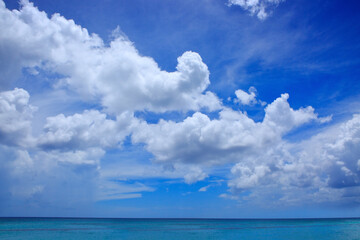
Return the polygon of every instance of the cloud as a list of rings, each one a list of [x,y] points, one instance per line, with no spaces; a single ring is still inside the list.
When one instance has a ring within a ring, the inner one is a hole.
[[[235,181],[231,181],[229,184],[230,187],[234,187],[238,189],[246,189],[254,187],[258,185],[263,177],[270,171],[269,167],[261,165],[258,165],[251,169],[247,166],[242,163],[238,163],[231,169],[231,173],[236,176],[236,175],[239,176]]]
[[[184,179],[187,184],[191,184],[196,182],[199,181],[204,180],[204,179],[209,176],[205,173],[199,168],[193,168],[195,167],[191,168],[189,172],[184,176]]]
[[[358,169],[358,165],[360,157],[360,115],[355,114],[352,119],[343,124],[339,127],[339,131],[335,141],[330,143],[324,147],[327,155],[326,158],[329,162],[330,159],[331,164],[329,167],[329,173],[330,178],[328,183],[330,187],[337,188],[345,188],[360,185],[360,173]]]
[[[231,170],[233,177],[228,184],[233,195],[237,196],[245,190],[249,190],[253,193],[245,199],[261,198],[263,200],[270,196],[265,193],[278,195],[274,200],[288,204],[292,204],[310,202],[342,202],[345,204],[351,204],[358,201],[360,194],[360,173],[358,169],[358,164],[360,157],[360,152],[359,148],[360,140],[360,115],[354,115],[353,118],[341,124],[333,126],[310,138],[299,143],[290,143],[282,141],[267,151],[259,152],[258,156],[254,156],[237,163]]]
[[[263,20],[267,18],[269,15],[269,9],[276,7],[280,2],[285,1],[283,0],[229,0],[228,2],[230,6],[232,5],[236,5],[241,7],[252,15],[256,15],[259,19]]]
[[[210,189],[211,185],[207,185],[207,186],[202,187],[197,191],[202,192],[206,192],[208,189],[209,187]]]
[[[209,181],[212,182],[212,183],[206,186],[202,187],[197,191],[201,192],[205,192],[208,191],[209,188],[219,186],[225,181],[222,179],[218,180]]]
[[[254,87],[250,87],[249,89],[249,93],[246,92],[240,89],[239,89],[235,91],[235,96],[236,94],[237,99],[235,99],[235,102],[238,102],[243,105],[251,105],[257,103],[256,96],[256,90]]]
[[[99,164],[100,158],[104,156],[105,152],[105,151],[100,148],[97,148],[93,147],[95,148],[90,148],[86,149],[86,151],[79,150],[67,151],[56,150],[39,152],[37,156],[48,160],[60,163],[79,165],[91,165],[98,166]]]
[[[99,102],[110,113],[116,115],[126,111],[141,111],[145,110],[159,112],[174,110],[186,111],[207,108],[211,111],[221,108],[221,103],[214,93],[205,90],[210,85],[208,68],[197,53],[188,51],[178,58],[178,64],[174,72],[163,71],[152,58],[141,56],[132,42],[121,36],[110,42],[108,47],[96,34],[90,35],[87,30],[75,24],[73,20],[68,20],[56,13],[50,18],[27,1],[21,1],[21,10],[9,11],[1,1],[0,10],[1,15],[0,22],[1,29],[0,38],[1,46],[0,55],[3,60],[0,65],[0,71],[7,73],[2,75],[0,83],[7,83],[18,75],[23,67],[34,67],[58,74],[63,78],[52,80],[54,85],[67,87],[80,93],[84,99]]]
[[[119,115],[115,120],[107,119],[106,114],[100,112],[96,110],[86,110],[81,114],[76,114],[66,117],[62,114],[52,117],[47,117],[44,129],[45,133],[40,136],[38,141],[38,145],[45,149],[84,149],[92,147],[112,148],[120,146],[122,141],[130,134],[131,130],[137,123],[137,122],[131,113],[125,112]]]
[[[79,164],[68,163],[73,160],[68,159],[70,155],[64,154],[56,159],[54,153],[36,152],[32,154],[28,151],[4,146],[0,146],[0,152],[3,157],[0,160],[1,165],[0,170],[1,179],[4,181],[1,185],[2,196],[4,196],[0,201],[0,205],[3,213],[12,214],[18,209],[21,210],[22,214],[26,215],[34,209],[42,208],[45,211],[54,208],[68,211],[74,207],[88,206],[92,199],[93,192],[96,191],[95,185],[97,178],[97,165]],[[84,153],[89,156],[92,153]]]
[[[281,97],[276,99],[275,101],[267,106],[265,110],[265,117],[263,121],[265,125],[272,129],[272,130],[277,131],[281,133],[286,133],[292,129],[312,120],[317,120],[320,122],[324,122],[322,119],[317,117],[317,114],[314,113],[314,109],[310,106],[305,108],[301,108],[298,110],[293,110],[290,106],[288,102],[289,94],[281,94]]]
[[[13,145],[24,146],[32,144],[31,129],[31,120],[33,116],[34,111],[37,109],[29,104],[29,96],[28,92],[23,89],[14,88],[16,89],[9,91],[0,92],[0,143],[7,145]]]
[[[73,216],[75,210],[78,215],[88,216],[93,209],[93,204],[98,201],[141,197],[142,193],[156,190],[139,182],[116,181],[103,176],[100,161],[105,152],[98,148],[92,148],[85,151],[61,151],[57,150],[47,151],[37,151],[30,153],[24,150],[20,150],[0,145],[0,153],[2,157],[0,159],[0,204],[1,214],[10,215],[21,211],[21,215],[34,215],[48,216],[49,213],[54,214]],[[44,210],[46,213],[42,214]]]
[[[120,183],[121,187],[114,188],[117,184],[106,178],[102,178],[100,161],[105,155],[105,149],[112,148],[119,148],[122,142],[130,133],[137,122],[132,113],[124,112],[118,115],[114,120],[108,119],[106,115],[96,110],[86,110],[82,113],[68,116],[60,115],[47,118],[43,133],[38,136],[31,136],[33,114],[36,108],[29,104],[30,95],[27,91],[17,88],[11,91],[0,92],[0,130],[1,136],[0,153],[2,157],[0,161],[0,172],[2,184],[0,206],[7,206],[15,204],[27,206],[48,206],[49,201],[59,209],[67,210],[74,207],[81,208],[100,200],[141,197],[141,191],[153,191],[153,188],[125,183]],[[22,209],[24,214],[29,211]],[[110,193],[112,188],[115,193]]]
[[[258,155],[259,151],[264,151],[280,142],[283,136],[293,129],[312,120],[317,120],[318,118],[311,107],[303,108],[296,110],[292,109],[287,102],[288,94],[283,94],[272,103],[265,108],[265,116],[263,122],[256,122],[250,118],[243,112],[230,109],[224,109],[219,114],[219,118],[211,120],[207,115],[197,112],[192,115],[181,122],[177,122],[161,120],[155,124],[150,124],[143,122],[135,129],[132,135],[132,141],[135,143],[145,143],[145,148],[154,155],[157,163],[174,165],[179,163],[193,165],[209,166],[220,165]]]
[[[151,192],[155,190],[154,188],[145,185],[137,182],[132,184],[112,181],[102,181],[100,185],[100,190],[97,196],[96,196],[98,201],[111,200],[125,199],[134,198],[138,198],[142,196],[141,192]]]

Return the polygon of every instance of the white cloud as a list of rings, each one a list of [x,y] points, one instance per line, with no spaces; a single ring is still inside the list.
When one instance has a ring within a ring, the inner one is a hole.
[[[266,198],[270,196],[264,192],[275,194],[279,197],[273,198],[274,202],[279,201],[288,204],[292,204],[300,202],[330,202],[342,201],[351,203],[357,200],[360,196],[360,173],[358,169],[358,163],[360,155],[360,115],[354,115],[352,119],[341,124],[329,128],[317,135],[300,143],[288,143],[284,141],[281,142],[267,151],[261,151],[258,155],[244,160],[234,166],[231,171],[234,176],[228,183],[231,191],[235,196],[244,190],[248,190],[252,191],[252,195],[246,199]]]
[[[329,186],[336,188],[341,188],[355,186],[360,186],[360,173],[357,169],[357,164],[360,157],[360,115],[354,115],[353,118],[340,126],[336,136],[332,136],[332,138],[336,138],[335,142],[330,142],[323,147],[326,152],[326,159],[328,163],[330,162],[329,170],[330,174],[329,182]],[[335,162],[341,162],[341,164],[335,164]]]
[[[62,114],[52,117],[48,117],[44,128],[45,132],[44,134],[40,136],[38,142],[41,147],[47,149],[82,149],[92,147],[98,147],[107,148],[120,146],[125,137],[130,134],[131,130],[138,122],[131,113],[125,112],[118,116],[115,120],[107,119],[106,114],[100,112],[96,110],[87,110],[80,114],[76,114],[66,117]]]
[[[102,40],[95,34],[89,35],[88,31],[75,24],[73,20],[68,20],[56,13],[50,18],[43,12],[41,12],[30,3],[24,0],[19,11],[6,9],[2,1],[0,7],[0,28],[4,30],[0,31],[1,52],[0,71],[6,73],[1,76],[1,83],[9,82],[12,76],[18,76],[23,67],[36,67],[54,72],[64,76],[61,82],[70,88],[80,93],[84,98],[99,101],[110,113],[119,114],[125,111],[138,111],[146,110],[160,112],[171,110],[198,110],[203,107],[213,110],[221,108],[221,103],[215,94],[205,90],[210,83],[208,69],[198,54],[194,52],[186,52],[178,58],[178,64],[174,72],[163,71],[152,58],[141,56],[131,42],[121,36],[110,42],[109,46],[105,46]],[[57,81],[53,85],[59,85]]]
[[[28,92],[22,89],[15,88],[14,90],[8,91],[0,92],[0,143],[7,145],[15,145],[26,146],[32,143],[31,131],[31,120],[33,116],[33,112],[37,109],[29,104],[29,96]]]
[[[204,179],[209,176],[205,173],[199,168],[198,167],[196,168],[192,167],[194,168],[190,168],[188,173],[185,174],[184,179],[186,183],[190,184],[194,183],[198,181],[204,180]]]
[[[238,189],[246,189],[255,187],[259,184],[261,180],[270,170],[268,166],[260,165],[255,166],[252,170],[247,166],[246,166],[242,163],[238,163],[231,169],[231,173],[236,176],[238,176],[238,178],[234,180],[229,182],[229,187],[234,187]]]
[[[154,188],[145,185],[140,183],[136,183],[132,184],[118,182],[110,181],[103,181],[100,183],[98,195],[96,197],[98,201],[107,200],[127,199],[130,198],[138,198],[142,196],[141,192],[151,192],[155,190]]]
[[[202,187],[197,191],[202,192],[206,192],[208,189],[209,187],[210,189],[211,185],[207,185],[207,186]]]
[[[280,2],[285,1],[283,0],[229,0],[228,2],[230,6],[232,5],[236,5],[242,7],[243,9],[248,11],[252,15],[256,15],[259,19],[263,20],[267,18],[269,15],[269,9],[270,9],[277,6]]]
[[[250,87],[249,89],[249,93],[246,92],[240,89],[239,89],[235,91],[235,96],[236,94],[237,99],[235,99],[235,102],[238,102],[243,105],[250,105],[255,104],[257,103],[256,96],[256,90],[254,87]]]
[[[157,162],[164,164],[178,164],[201,165],[202,167],[226,164],[227,163],[240,161],[257,155],[261,152],[274,146],[280,142],[283,135],[302,124],[318,119],[314,111],[311,107],[295,110],[290,107],[287,101],[289,95],[283,94],[280,98],[276,99],[273,103],[269,104],[265,110],[265,116],[262,122],[255,122],[244,113],[228,109],[222,110],[219,114],[219,119],[211,119],[206,115],[198,112],[187,118],[181,122],[177,122],[160,120],[158,124],[149,124],[142,122],[132,135],[132,139],[134,143],[146,143],[146,149],[154,155]]]
[[[100,159],[104,156],[105,152],[105,151],[100,148],[94,148],[89,148],[85,150],[87,151],[80,150],[66,151],[56,150],[39,152],[36,156],[51,161],[59,163],[65,163],[77,165],[91,165],[98,166],[99,164]]]
[[[293,110],[290,106],[288,102],[289,94],[282,94],[280,98],[277,98],[274,102],[270,104],[266,107],[265,112],[264,124],[272,129],[281,133],[284,133],[309,121],[317,119],[321,122],[321,120],[317,118],[317,114],[314,113],[314,109],[310,106],[305,108],[301,108],[298,110]]]
[[[212,183],[206,186],[202,187],[197,191],[201,192],[205,192],[208,191],[209,188],[219,186],[225,181],[222,179],[218,180],[209,181],[212,182]]]
[[[224,194],[220,194],[219,197],[227,199],[236,200],[240,199],[239,198],[238,196],[230,195],[232,194],[222,193]]]

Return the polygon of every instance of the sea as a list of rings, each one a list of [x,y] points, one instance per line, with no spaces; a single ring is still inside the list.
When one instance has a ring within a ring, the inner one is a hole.
[[[230,239],[243,240],[254,239],[259,240],[263,239],[280,240],[298,240],[314,239],[319,240],[327,239],[346,240],[360,240],[360,219],[250,219],[111,219],[89,218],[0,218],[0,239],[34,239],[38,240],[43,239],[82,239],[86,240],[97,239],[166,240],[173,240],[180,239],[189,240]]]

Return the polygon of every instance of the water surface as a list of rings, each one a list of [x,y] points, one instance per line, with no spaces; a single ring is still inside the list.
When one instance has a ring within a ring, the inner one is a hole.
[[[356,240],[360,239],[360,219],[306,219],[262,220],[215,219],[107,219],[85,218],[0,218],[0,239],[110,239],[145,239],[149,240],[158,239],[170,240],[183,239],[189,240],[214,239],[272,239],[276,240],[301,239],[315,239],[319,240],[326,239],[335,239]]]

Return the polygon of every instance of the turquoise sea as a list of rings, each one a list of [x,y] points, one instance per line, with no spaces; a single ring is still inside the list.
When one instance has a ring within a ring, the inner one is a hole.
[[[115,239],[131,239],[135,240],[139,239],[156,240],[194,239],[198,240],[205,239],[271,239],[277,240],[302,239],[300,240],[311,239],[321,240],[324,239],[349,239],[356,240],[360,239],[360,219],[299,219],[269,220],[249,220],[227,219],[108,219],[86,218],[0,218],[0,239]]]

